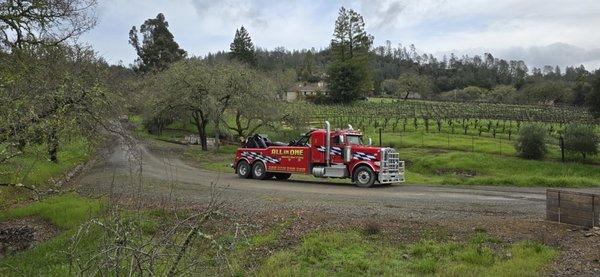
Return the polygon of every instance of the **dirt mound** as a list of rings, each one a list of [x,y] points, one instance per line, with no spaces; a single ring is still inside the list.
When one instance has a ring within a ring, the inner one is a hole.
[[[12,220],[4,222],[0,222],[0,258],[25,250],[29,249],[46,240],[57,235],[59,231],[55,226],[39,218],[26,218],[22,219]]]

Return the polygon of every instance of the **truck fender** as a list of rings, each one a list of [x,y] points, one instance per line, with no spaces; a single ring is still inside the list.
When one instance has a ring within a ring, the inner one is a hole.
[[[353,179],[354,169],[359,168],[357,167],[365,165],[371,168],[371,170],[377,174],[379,172],[375,170],[372,164],[369,163],[364,161],[362,161],[355,164],[350,168],[349,173],[349,174],[352,179],[352,181],[354,181]]]
[[[240,161],[244,160],[245,161],[250,165],[252,165],[252,164],[248,159],[244,158],[241,158],[239,159],[235,162],[233,166],[236,174],[237,172],[237,165]]]

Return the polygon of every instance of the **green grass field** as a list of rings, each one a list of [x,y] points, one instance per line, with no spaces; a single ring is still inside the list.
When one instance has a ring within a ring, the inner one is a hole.
[[[406,171],[406,182],[412,184],[437,184],[460,185],[485,185],[518,186],[569,187],[579,187],[600,186],[600,168],[595,165],[587,165],[575,163],[562,163],[551,161],[537,161],[527,160],[516,157],[502,156],[483,153],[433,149],[413,148],[400,148],[399,151],[402,159],[407,162]]]
[[[387,131],[382,133],[383,146],[395,147],[406,162],[406,183],[414,184],[467,185],[531,186],[552,187],[591,187],[600,186],[600,156],[592,156],[583,161],[578,153],[566,153],[566,163],[561,163],[561,152],[554,137],[548,136],[548,153],[545,159],[540,161],[527,160],[517,157],[514,145],[516,134],[508,140],[508,134],[497,134],[496,139],[487,134],[480,136],[476,133],[440,133],[435,131],[427,132],[420,129],[414,130],[409,127],[409,132]],[[185,157],[196,162],[201,168],[228,173],[233,171],[227,166],[233,161],[236,145],[225,145],[218,153],[201,151],[198,146],[189,146],[185,153]],[[272,130],[265,129],[260,132],[284,141],[292,140],[293,136],[282,137]],[[374,145],[379,145],[379,133],[371,128],[365,134],[365,138],[372,137]],[[298,175],[295,179],[309,180],[315,178]],[[145,133],[144,137],[165,139],[165,135],[160,137],[152,136]],[[175,123],[179,130],[186,124]],[[183,134],[174,132],[169,134],[176,137]]]
[[[420,276],[424,275],[447,276],[534,276],[540,274],[539,270],[556,256],[557,251],[534,242],[524,241],[513,244],[504,244],[485,233],[475,233],[468,243],[449,242],[424,239],[413,244],[391,245],[386,239],[375,236],[367,236],[355,231],[316,231],[304,237],[299,246],[291,250],[282,250],[269,257],[260,269],[259,276],[329,276],[333,275],[348,276]]]
[[[50,198],[35,203],[4,211],[0,216],[0,221],[30,217],[38,217],[58,227],[61,232],[58,236],[49,240],[34,248],[0,260],[0,275],[7,276],[64,276],[69,274],[68,268],[67,249],[71,243],[70,239],[74,234],[79,226],[91,217],[96,216],[102,207],[102,201],[81,197],[71,193]],[[98,242],[91,238],[83,241],[79,246],[84,249],[92,249],[96,247]]]
[[[47,157],[46,148],[44,144],[26,148],[24,155],[13,158],[7,163],[0,165],[0,183],[20,183],[38,188],[44,190],[50,179],[55,178],[60,178],[71,169],[89,159],[95,148],[94,144],[88,140],[83,138],[74,138],[74,139],[62,141],[58,154],[58,163],[51,162]],[[13,204],[25,198],[25,194],[13,188],[0,188],[0,208]]]
[[[193,246],[194,252],[202,253],[195,262],[201,266],[202,272],[209,275],[223,273],[225,264],[215,263],[215,256],[218,250],[220,260],[226,258],[229,264],[225,273],[241,276],[279,276],[382,275],[387,276],[400,274],[406,276],[425,275],[450,276],[535,276],[558,255],[558,250],[528,240],[505,242],[480,230],[472,231],[466,241],[450,240],[448,234],[435,230],[424,229],[421,238],[409,243],[394,242],[390,238],[395,232],[370,232],[360,227],[336,230],[326,229],[317,229],[301,235],[299,242],[289,246],[286,234],[296,222],[296,216],[274,222],[261,231],[240,237],[228,231],[211,228],[203,231],[212,243],[200,239]],[[41,275],[64,276],[73,274],[75,268],[70,267],[69,252],[74,249],[81,259],[90,259],[101,249],[103,241],[110,240],[110,233],[97,227],[83,234],[75,249],[70,239],[78,232],[81,224],[95,217],[98,222],[106,222],[109,215],[102,213],[104,202],[69,194],[65,194],[11,210],[0,215],[0,221],[29,217],[39,217],[60,228],[61,234],[33,248],[0,260],[0,276],[37,276]],[[123,220],[142,232],[141,241],[132,244],[145,242],[167,225],[172,223],[174,216],[169,211],[159,210],[142,210],[136,213],[122,212]],[[165,258],[156,265],[159,271],[169,267]],[[121,267],[124,273],[130,268],[129,260],[123,260]],[[180,216],[185,217],[185,211],[176,211]],[[217,243],[224,247],[215,247]]]

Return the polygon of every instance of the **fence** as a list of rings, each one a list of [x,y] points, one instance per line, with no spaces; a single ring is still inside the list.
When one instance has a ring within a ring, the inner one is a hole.
[[[547,220],[553,221],[586,227],[600,226],[600,195],[595,194],[569,191],[552,189],[547,189],[546,214]]]

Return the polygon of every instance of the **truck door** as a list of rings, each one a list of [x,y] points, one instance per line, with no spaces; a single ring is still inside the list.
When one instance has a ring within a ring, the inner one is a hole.
[[[316,164],[321,164],[326,162],[325,159],[325,147],[326,149],[325,140],[325,132],[313,132],[310,137],[311,153],[311,163]]]
[[[325,132],[321,132],[317,133],[313,133],[311,137],[311,144],[312,152],[311,150],[312,158],[312,162],[317,164],[322,163],[320,164],[326,163],[326,159],[325,155],[326,149]],[[330,156],[332,164],[339,164],[343,163],[343,158],[342,154],[343,146],[339,144],[339,136],[335,134],[331,134],[331,149]]]
[[[344,163],[343,158],[343,150],[345,146],[345,145],[340,144],[340,139],[339,135],[332,135],[331,142],[331,150],[332,154],[331,155],[332,163],[335,164],[342,164]]]

